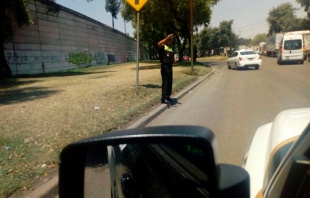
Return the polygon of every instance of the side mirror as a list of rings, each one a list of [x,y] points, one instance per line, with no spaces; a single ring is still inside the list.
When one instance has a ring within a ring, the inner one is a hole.
[[[112,132],[76,142],[65,147],[60,154],[59,179],[59,197],[172,197],[249,197],[249,176],[247,172],[240,167],[226,164],[219,164],[217,160],[217,149],[215,136],[212,131],[207,128],[196,126],[162,126],[158,127],[154,127],[130,129]]]

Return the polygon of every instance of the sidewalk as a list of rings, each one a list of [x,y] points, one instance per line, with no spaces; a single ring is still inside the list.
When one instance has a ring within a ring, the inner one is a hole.
[[[39,180],[34,186],[34,191],[30,192],[24,192],[10,196],[10,198],[53,198],[58,197],[58,168],[54,168],[50,173],[50,174],[39,179]],[[165,104],[162,104],[150,112],[146,115],[140,118],[128,127],[127,126],[128,129],[133,128],[137,128],[146,126],[146,125],[158,116],[168,108]],[[192,84],[183,89],[183,90],[175,95],[172,96],[172,98],[179,100],[197,86],[204,80],[210,76],[214,73],[214,69],[212,66],[212,71],[208,74],[206,76],[202,77]]]

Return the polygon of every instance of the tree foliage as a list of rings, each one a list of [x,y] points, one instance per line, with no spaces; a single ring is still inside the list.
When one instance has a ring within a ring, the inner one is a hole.
[[[296,18],[294,15],[294,8],[291,3],[284,3],[273,9],[269,12],[269,15],[267,19],[267,21],[269,24],[269,28],[268,35],[272,35],[273,33],[277,33],[281,32],[294,31],[292,30],[296,29]]]
[[[310,28],[310,22],[309,18],[310,16],[310,12],[308,12],[308,20],[307,18],[301,19],[297,19],[296,24],[298,30],[309,30]]]
[[[28,25],[32,23],[32,17],[28,10],[27,5],[27,1],[23,0],[5,0],[3,1],[4,5],[2,8],[3,20],[2,18],[3,25],[2,30],[4,42],[6,42],[13,38],[12,37],[14,33],[13,28],[16,25],[20,28],[24,26]],[[59,7],[55,2],[55,0],[36,0],[39,2],[44,6],[46,7],[48,13],[51,12],[57,12],[59,11]]]
[[[309,11],[310,7],[310,0],[297,0],[295,1],[301,5],[301,7],[303,7],[305,12],[307,12],[307,19],[300,19],[300,21],[298,21],[298,25],[301,26],[301,29],[308,29],[306,30],[310,29],[310,9]]]
[[[307,12],[309,12],[310,4],[310,0],[297,0],[295,1],[301,5],[301,7],[304,7],[304,11]]]
[[[6,41],[10,40],[12,37],[14,32],[13,31],[13,27],[16,25],[20,28],[31,23],[32,23],[32,18],[28,10],[27,5],[27,1],[23,0],[3,0],[2,15],[2,23],[3,25],[2,30],[3,36],[2,38]],[[52,12],[54,13],[59,11],[59,6],[55,2],[55,0],[34,0],[41,3],[46,9],[47,13]]]
[[[114,29],[114,18],[117,19],[117,15],[120,11],[121,7],[121,1],[119,0],[106,0],[105,7],[106,11],[111,13],[112,19],[112,25]]]
[[[227,47],[234,48],[237,44],[237,37],[232,30],[233,20],[229,20],[231,21],[222,21],[218,27],[211,28],[209,27],[202,29],[199,33],[195,35],[195,44],[197,47],[197,49],[203,52],[205,52],[201,54],[210,54],[211,50],[215,50],[216,55],[219,52],[220,48]]]
[[[195,40],[195,44],[199,50],[203,51],[207,51],[209,52],[212,48],[212,42],[218,40],[213,40],[214,31],[217,31],[213,28],[208,27],[201,30],[200,33],[199,33],[194,36]]]
[[[233,39],[233,32],[232,30],[233,20],[229,20],[231,21],[222,21],[219,26],[219,30],[220,30],[218,37],[219,41],[218,41],[220,46],[224,47],[231,46]]]
[[[19,27],[21,27],[25,25],[29,25],[31,22],[31,16],[27,8],[27,4],[25,1],[15,0],[5,0],[2,14],[3,14],[2,25],[3,23],[2,30],[4,43],[8,41],[12,38],[13,34],[13,27],[15,24]]]
[[[310,12],[307,13],[308,17],[303,19],[297,18],[295,14],[296,11],[292,4],[288,3],[284,3],[275,8],[273,8],[269,13],[269,17],[268,15],[267,21],[269,24],[269,28],[268,35],[272,35],[273,33],[284,32],[301,30],[305,30],[310,28]],[[305,7],[305,11],[309,9],[309,6],[310,0],[296,0],[296,2],[300,3],[302,7]]]
[[[16,26],[20,28],[31,23],[32,23],[32,18],[28,10],[27,5],[27,0],[2,0],[1,15],[2,26],[1,35],[1,40],[0,47],[1,45],[0,54],[0,59],[1,63],[0,68],[0,78],[5,77],[11,76],[11,71],[9,67],[6,62],[4,55],[4,44],[12,39],[14,32],[14,27]],[[45,7],[47,12],[59,12],[59,5],[55,4],[55,0],[34,0],[41,3]]]
[[[157,43],[167,34],[171,33],[175,35],[175,47],[180,55],[180,61],[187,43],[190,43],[190,8],[189,1],[179,0],[149,0],[139,12],[139,24],[140,28],[139,35],[141,44],[142,43],[149,49],[151,53],[157,53]],[[211,6],[217,3],[220,0],[195,0],[193,3],[193,13],[194,11],[193,25],[195,29],[201,25],[207,26],[210,21],[212,11]],[[122,11],[123,18],[127,20],[131,20],[134,28],[136,27],[137,21],[137,15],[134,9],[132,8],[126,3],[124,8]]]
[[[237,46],[244,45],[246,46],[251,45],[251,39],[249,38],[245,38],[241,37],[237,39],[237,43],[235,44],[239,45]]]
[[[262,34],[258,34],[254,36],[254,37],[251,41],[251,45],[257,45],[261,42],[265,42],[267,37],[267,34],[263,33]]]

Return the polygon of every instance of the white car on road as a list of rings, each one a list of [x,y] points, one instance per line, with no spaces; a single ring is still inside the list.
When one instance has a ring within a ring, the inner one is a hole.
[[[250,176],[250,197],[263,197],[267,198],[282,197],[309,197],[310,193],[310,119],[310,108],[303,108],[301,109],[292,109],[284,111],[278,114],[273,122],[269,123],[258,128],[255,134],[249,150],[244,159],[243,166],[248,172]]]
[[[262,61],[261,56],[252,50],[250,49],[248,50],[239,50],[232,53],[227,62],[228,69],[235,68],[235,70],[237,70],[243,68],[247,69],[249,67],[254,67],[255,69],[259,69],[260,65],[261,67]]]

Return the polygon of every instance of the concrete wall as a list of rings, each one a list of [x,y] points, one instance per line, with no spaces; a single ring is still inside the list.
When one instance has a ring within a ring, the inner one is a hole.
[[[131,61],[136,61],[136,41],[123,33],[108,26],[67,8],[61,6],[61,10],[57,15],[47,14],[45,9],[38,1],[28,0],[28,7],[33,18],[33,24],[26,26],[21,29],[17,28],[13,40],[5,45],[5,57],[12,71],[13,75],[24,74],[46,73],[83,67],[94,65],[105,65]],[[140,48],[140,59],[148,59],[148,52],[142,45]]]

